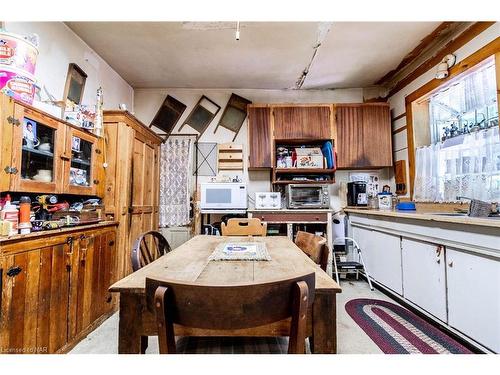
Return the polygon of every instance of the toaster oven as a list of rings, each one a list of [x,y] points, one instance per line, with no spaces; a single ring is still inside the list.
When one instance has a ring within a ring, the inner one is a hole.
[[[324,184],[288,184],[286,192],[287,208],[304,208],[302,209],[311,208],[322,208],[326,209],[330,208],[330,197],[328,185]]]

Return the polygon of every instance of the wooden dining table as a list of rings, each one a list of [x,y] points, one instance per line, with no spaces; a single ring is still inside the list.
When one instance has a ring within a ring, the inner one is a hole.
[[[336,353],[337,347],[336,312],[336,294],[341,292],[340,286],[305,254],[287,237],[278,236],[262,237],[231,237],[198,235],[177,248],[137,271],[114,283],[109,290],[120,294],[118,353],[140,353],[141,336],[153,336],[157,334],[154,313],[146,308],[145,283],[146,277],[175,281],[181,281],[206,285],[234,285],[244,283],[260,283],[280,279],[291,278],[315,271],[315,299],[307,319],[307,335],[310,339],[312,353]],[[180,326],[174,326],[176,336],[250,336],[269,337],[289,335],[290,319],[250,329],[222,330],[211,330]],[[226,242],[250,242],[264,242],[271,259],[267,261],[246,260],[240,261],[235,260],[215,261],[208,259],[219,244]]]

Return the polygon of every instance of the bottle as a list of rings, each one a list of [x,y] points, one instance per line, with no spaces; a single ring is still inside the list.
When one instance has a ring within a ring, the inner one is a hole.
[[[18,228],[20,234],[26,234],[30,233],[31,229],[30,215],[31,211],[31,199],[27,196],[23,196],[20,198],[19,211],[19,223]]]
[[[18,233],[18,210],[16,206],[11,204],[11,200],[10,195],[7,195],[6,201],[4,206],[1,212],[0,213],[0,220],[6,221],[12,223],[10,228],[9,235],[13,235]]]

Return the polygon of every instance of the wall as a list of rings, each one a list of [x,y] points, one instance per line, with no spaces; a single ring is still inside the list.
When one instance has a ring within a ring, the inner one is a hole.
[[[393,118],[405,113],[405,97],[433,79],[437,69],[437,65],[414,80],[397,93],[391,96],[388,100],[390,104]],[[500,36],[500,23],[497,22],[460,48],[453,53],[456,55],[456,63],[458,63],[484,46]],[[408,144],[407,146],[407,131],[403,130],[395,135],[393,139],[394,161],[401,160],[405,160],[407,164],[407,179],[409,188]],[[406,126],[406,117],[403,117],[393,123],[393,131]],[[392,177],[391,184],[394,190],[394,182]],[[408,192],[407,197],[410,197]]]
[[[178,129],[187,117],[194,106],[203,94],[217,103],[222,108],[198,141],[202,142],[212,142],[223,143],[232,141],[234,134],[221,126],[214,135],[214,129],[232,92],[250,100],[254,103],[355,103],[363,102],[363,89],[311,90],[267,90],[245,89],[165,89],[135,89],[134,105],[135,115],[147,125],[151,122],[167,94],[186,104],[187,108],[174,129],[173,133],[178,133]],[[256,191],[271,191],[270,175],[268,171],[247,171],[248,157],[247,121],[246,119],[234,143],[244,144],[244,154],[245,166],[242,180],[248,181],[248,190],[251,198]],[[348,179],[348,171],[338,171],[336,175],[336,184],[331,185],[330,189],[333,208],[341,208],[338,196],[339,183]],[[388,182],[388,170],[383,170],[381,174],[382,182]],[[191,133],[195,132],[189,126],[185,126],[180,133]],[[198,182],[207,181],[208,177],[200,177]],[[235,173],[223,173],[232,176]]]
[[[133,88],[98,55],[62,22],[5,22],[5,30],[25,36],[36,32],[39,37],[39,53],[36,66],[35,76],[37,80],[37,85],[41,87],[45,86],[49,93],[58,100],[62,100],[69,63],[76,63],[88,76],[86,82],[82,104],[95,105],[96,90],[101,86],[104,93],[104,109],[116,109],[120,103],[125,103],[128,108],[133,108],[134,93]],[[54,114],[61,113],[58,109],[36,101],[33,105]],[[42,99],[47,99],[47,95],[43,94]]]

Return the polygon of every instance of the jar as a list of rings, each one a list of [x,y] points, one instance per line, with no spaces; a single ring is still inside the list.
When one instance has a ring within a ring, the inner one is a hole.
[[[387,192],[383,192],[378,194],[378,205],[380,210],[391,210],[392,208],[392,194]]]
[[[377,209],[379,208],[378,203],[378,197],[374,196],[369,196],[368,199],[368,208],[371,209]]]

